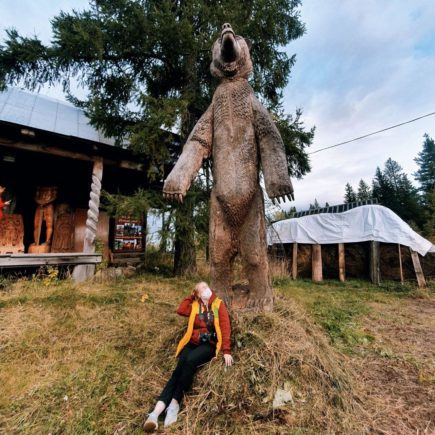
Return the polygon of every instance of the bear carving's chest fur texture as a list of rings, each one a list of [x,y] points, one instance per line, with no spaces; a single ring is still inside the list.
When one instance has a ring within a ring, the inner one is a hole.
[[[251,201],[258,187],[258,173],[259,169],[258,156],[253,122],[252,103],[253,92],[248,82],[244,79],[225,81],[218,86],[213,99],[213,144],[212,148],[213,164],[214,191],[226,214],[231,223],[239,223],[244,217]]]

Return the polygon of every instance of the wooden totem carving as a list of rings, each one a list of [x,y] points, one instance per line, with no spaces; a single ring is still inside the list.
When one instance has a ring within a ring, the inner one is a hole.
[[[61,204],[57,207],[56,214],[56,218],[52,245],[51,252],[74,252],[74,215],[71,210],[68,204]]]
[[[0,254],[9,254],[24,253],[24,246],[23,242],[24,234],[24,228],[22,216],[17,214],[6,214],[0,221]]]
[[[6,189],[4,186],[0,186],[0,221],[2,220],[3,212],[3,208],[7,207],[10,205],[11,201],[3,201],[2,196]]]
[[[52,187],[38,186],[36,192],[35,200],[38,205],[35,213],[34,222],[34,243],[29,246],[29,253],[46,253],[50,252],[51,239],[53,234],[54,208],[53,203],[57,196],[57,187],[50,186]],[[42,229],[43,223],[45,223],[45,241],[41,243]]]
[[[248,40],[236,35],[229,24],[224,24],[220,38],[213,44],[212,53],[211,74],[220,79],[211,104],[193,129],[174,168],[165,181],[163,189],[164,195],[169,200],[182,201],[204,159],[212,157],[213,163],[213,185],[210,207],[210,231],[211,285],[218,295],[233,307],[272,310],[273,306],[273,296],[269,274],[263,196],[259,181],[260,165],[263,173],[267,193],[272,200],[277,199],[293,198],[293,189],[288,173],[287,161],[282,139],[268,112],[257,99],[247,79],[252,70]],[[237,254],[241,255],[249,284],[249,294],[241,297],[232,289],[232,265]]]

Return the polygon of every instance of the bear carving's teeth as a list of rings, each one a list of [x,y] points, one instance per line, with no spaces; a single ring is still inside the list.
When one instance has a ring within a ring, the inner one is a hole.
[[[237,71],[238,66],[237,62],[225,63],[223,63],[217,60],[215,60],[214,63],[215,67],[219,70],[225,73],[227,73],[231,75],[234,75]]]
[[[222,39],[227,33],[231,33],[233,36],[234,37],[236,36],[234,32],[231,28],[227,29],[226,28],[223,32],[222,30],[221,37]]]

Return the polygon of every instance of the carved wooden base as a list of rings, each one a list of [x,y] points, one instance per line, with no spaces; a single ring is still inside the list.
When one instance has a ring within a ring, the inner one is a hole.
[[[255,311],[264,311],[268,312],[273,311],[273,297],[269,297],[257,298],[250,295],[249,285],[243,285],[237,284],[232,287],[232,293],[229,297],[228,305],[232,310]]]
[[[50,245],[45,244],[41,245],[31,244],[28,249],[28,253],[49,253],[50,251]]]
[[[5,254],[24,253],[24,246],[23,242],[24,232],[24,228],[22,216],[17,214],[4,214],[0,222],[0,254]]]

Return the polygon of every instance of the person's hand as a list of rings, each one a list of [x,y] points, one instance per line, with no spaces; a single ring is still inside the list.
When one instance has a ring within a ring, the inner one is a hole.
[[[6,206],[10,205],[11,201],[12,200],[9,200],[5,202],[4,205]]]
[[[225,364],[227,367],[230,367],[233,363],[234,362],[232,356],[229,354],[224,354],[224,358]]]

